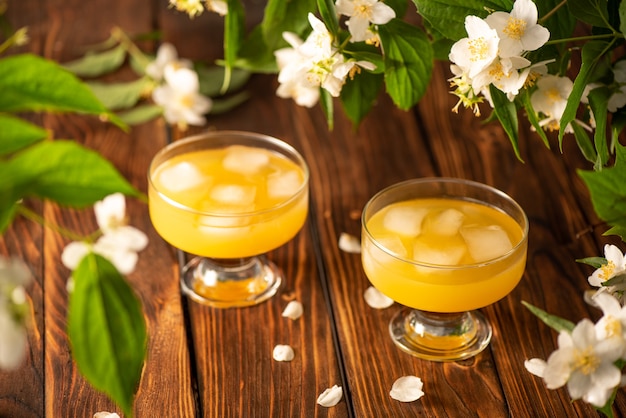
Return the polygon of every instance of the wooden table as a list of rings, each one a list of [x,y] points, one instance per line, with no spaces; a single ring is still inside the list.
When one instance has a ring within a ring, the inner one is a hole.
[[[145,203],[129,200],[130,223],[147,232],[150,242],[129,280],[142,301],[149,330],[148,357],[135,404],[136,417],[471,417],[596,417],[594,409],[581,402],[571,403],[566,390],[548,391],[541,380],[524,370],[523,360],[534,357],[546,358],[556,347],[556,335],[521,305],[522,299],[575,322],[598,313],[582,301],[591,269],[574,261],[578,258],[599,255],[606,240],[595,216],[585,186],[574,170],[589,167],[580,156],[572,137],[566,137],[563,152],[547,149],[529,129],[523,130],[520,141],[524,164],[517,160],[505,135],[497,124],[484,124],[469,111],[453,114],[454,97],[448,93],[446,65],[439,65],[424,100],[411,112],[398,111],[384,95],[356,132],[340,111],[330,132],[319,107],[307,109],[275,96],[277,82],[275,76],[254,76],[248,85],[252,98],[229,114],[209,117],[206,129],[232,129],[256,131],[281,138],[301,151],[310,165],[311,212],[305,227],[292,242],[272,252],[269,257],[284,270],[286,280],[275,298],[252,308],[222,310],[200,306],[180,296],[178,254],[157,235],[149,220]],[[390,341],[387,322],[400,306],[375,311],[364,302],[363,294],[369,283],[363,272],[358,255],[341,251],[336,243],[341,232],[360,236],[360,213],[366,201],[379,190],[398,181],[423,176],[452,176],[481,181],[507,192],[522,205],[531,221],[527,268],[521,283],[508,297],[482,310],[495,328],[490,348],[471,360],[453,363],[432,363],[404,354]],[[66,281],[70,272],[60,263],[60,253],[68,241],[51,231],[20,217],[0,240],[0,254],[19,256],[27,261],[36,281],[28,288],[32,310],[28,361],[16,372],[0,372],[0,417],[91,417],[96,411],[116,411],[116,406],[84,382],[71,358],[66,335]],[[31,43],[17,52],[29,51],[62,62],[79,57],[84,47],[104,40],[116,24],[131,35],[161,30],[164,39],[175,44],[181,56],[208,62],[221,56],[221,18],[206,14],[193,20],[168,8],[166,1],[124,0],[22,0],[10,3],[7,16],[16,28],[28,24]],[[35,118],[59,138],[72,138],[103,153],[140,190],[146,191],[146,169],[153,155],[168,142],[163,121],[147,122],[126,133],[92,118],[42,115]],[[86,233],[96,228],[92,211],[66,211],[50,203],[32,203],[46,219]],[[418,375],[424,382],[425,397],[411,403],[402,403],[389,398],[392,382],[404,375]],[[333,408],[316,405],[319,393],[335,384],[344,387],[344,399]],[[275,344],[290,344],[297,355],[291,363],[280,363],[271,358]],[[295,322],[280,316],[288,300],[302,301],[305,314]],[[620,391],[615,406],[617,416],[626,416],[626,396]],[[250,1],[249,19],[252,23],[262,10],[262,1]],[[156,43],[141,43],[147,51],[155,51]],[[128,71],[110,78],[123,80]]]

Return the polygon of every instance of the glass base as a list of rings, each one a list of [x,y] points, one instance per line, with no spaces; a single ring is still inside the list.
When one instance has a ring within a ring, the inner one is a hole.
[[[198,257],[194,258],[184,267],[181,279],[181,285],[183,293],[196,302],[213,307],[223,308],[252,306],[260,303],[272,297],[277,291],[282,281],[282,274],[276,265],[262,256],[229,260]]]
[[[440,313],[426,312],[408,308],[404,308],[393,317],[389,325],[389,330],[395,344],[407,353],[420,358],[433,361],[456,361],[465,359],[475,356],[486,348],[492,336],[492,328],[484,316],[477,311],[454,313]]]

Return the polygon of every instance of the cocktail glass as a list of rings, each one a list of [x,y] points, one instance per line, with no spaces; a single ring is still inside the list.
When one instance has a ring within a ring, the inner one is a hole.
[[[404,306],[390,321],[389,330],[393,341],[405,352],[424,359],[436,361],[455,361],[472,357],[486,348],[492,336],[492,329],[488,321],[477,309],[490,305],[509,294],[519,282],[524,272],[527,252],[528,220],[523,210],[511,197],[492,187],[476,182],[451,178],[424,178],[405,181],[386,188],[371,198],[364,208],[362,215],[362,264],[369,280],[379,291]]]
[[[149,210],[152,223],[161,237],[175,247],[195,256],[184,268],[181,278],[182,291],[194,301],[214,307],[238,307],[255,305],[273,296],[283,280],[281,270],[264,255],[285,244],[297,234],[305,222],[308,211],[308,188],[309,172],[305,160],[293,147],[278,139],[257,133],[236,131],[214,131],[175,141],[158,152],[152,160],[149,170]]]

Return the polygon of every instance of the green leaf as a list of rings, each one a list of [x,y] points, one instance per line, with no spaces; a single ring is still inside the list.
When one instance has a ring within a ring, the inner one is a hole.
[[[556,40],[571,37],[577,22],[576,18],[570,13],[569,8],[570,3],[565,4],[560,0],[543,0],[539,1],[535,1],[538,11],[539,23],[550,31],[550,40]],[[562,52],[568,49],[568,45],[566,42],[558,44],[558,49]],[[542,18],[555,9],[557,9],[556,13],[551,14],[546,20]],[[539,62],[536,60],[532,59],[532,62]],[[558,56],[554,54],[552,57]]]
[[[575,122],[570,125],[572,126],[577,144],[583,156],[590,162],[595,163],[598,161],[598,155],[589,136],[583,127],[579,123],[575,123]]]
[[[86,84],[54,62],[31,54],[21,54],[0,59],[0,112],[26,112],[30,111],[41,112],[72,112],[98,115],[107,118],[121,127],[125,127],[116,117],[103,106]]]
[[[393,19],[385,25],[378,26],[382,47],[385,52],[384,60],[385,64],[385,83],[387,92],[395,103],[400,109],[407,110],[416,104],[426,91],[431,77],[433,64],[433,53],[431,45],[423,31],[417,27],[397,19]]]
[[[329,130],[332,131],[334,126],[334,113],[333,98],[327,90],[320,88],[320,102],[322,109],[324,112]]]
[[[609,21],[607,5],[608,4],[607,0],[568,0],[567,3],[570,13],[576,18],[592,26],[609,28],[608,21]]]
[[[238,56],[232,66],[257,73],[275,74],[278,71],[276,61],[273,53],[266,44],[262,34],[262,27],[259,25],[252,30],[252,31],[240,47]],[[216,62],[221,65],[226,65],[226,62]]]
[[[532,105],[530,98],[530,94],[528,89],[524,89],[519,96],[523,106],[526,112],[527,117],[529,121],[534,128],[536,133],[540,136],[546,148],[550,149],[550,144],[548,139],[543,129],[540,125],[537,113]]]
[[[619,5],[619,16],[620,24],[619,29],[622,34],[626,37],[626,2],[621,1]]]
[[[567,104],[560,121],[559,140],[559,145],[562,149],[562,142],[566,127],[575,119],[577,110],[580,104],[583,93],[592,75],[595,68],[604,52],[609,48],[609,43],[601,41],[589,41],[582,47],[582,61],[580,70],[574,82],[574,86],[568,98]]]
[[[211,108],[209,113],[213,115],[221,114],[229,111],[243,103],[251,96],[247,91],[243,91],[236,94],[218,99],[213,99],[213,104]]]
[[[376,99],[383,85],[384,81],[382,74],[374,74],[367,72],[362,72],[352,80],[348,80],[342,89],[341,95],[341,99],[345,113],[355,126],[357,127],[370,110]]]
[[[577,262],[589,265],[597,269],[601,267],[606,264],[607,264],[607,262],[606,258],[602,257],[586,257],[588,258],[577,259],[576,262]]]
[[[133,126],[140,124],[159,117],[163,114],[163,110],[160,106],[152,104],[146,104],[137,106],[127,111],[118,114],[119,118],[127,124]]]
[[[504,11],[511,12],[514,0],[413,0],[421,16],[438,32],[444,36],[455,41],[467,37],[465,26],[465,17],[469,15],[477,16],[483,18],[487,16],[491,11]]]
[[[92,82],[87,84],[99,100],[110,110],[121,110],[130,108],[136,105],[143,96],[152,83],[148,78],[140,78],[134,81],[119,83],[112,83]]]
[[[81,146],[75,142],[59,140],[40,142],[14,155],[14,157],[6,161],[0,161],[0,176],[3,180],[0,184],[0,201],[12,204],[24,197],[33,196],[54,201],[60,204],[76,207],[86,207],[112,193],[119,192],[133,196],[140,196],[139,192],[120,175],[111,163],[96,152]]]
[[[614,276],[609,279],[602,282],[602,286],[606,287],[608,286],[623,285],[626,280],[626,273],[622,273]]]
[[[12,153],[42,140],[48,137],[48,131],[38,126],[16,117],[6,114],[0,114],[0,130],[2,134],[0,141],[0,156],[6,155]]]
[[[237,56],[239,49],[244,38],[244,10],[240,0],[227,0],[228,12],[224,20],[224,58],[227,69],[232,68]]]
[[[498,89],[492,84],[489,86],[495,114],[506,133],[513,147],[515,154],[520,161],[523,161],[519,149],[519,140],[518,131],[519,127],[516,107],[514,103],[508,100],[505,93]]]
[[[16,214],[17,204],[14,202],[0,201],[0,234],[1,236],[11,223]]]
[[[262,33],[269,51],[273,51],[282,46],[288,45],[282,37],[283,32],[292,32],[300,36],[311,29],[307,18],[308,14],[316,11],[316,0],[299,0],[295,1],[275,0],[269,0],[265,9],[262,24],[261,22]]]
[[[550,314],[543,310],[525,301],[522,301],[522,304],[526,307],[537,317],[543,322],[555,331],[559,332],[563,331],[570,332],[575,328],[575,324],[572,322],[554,315]]]
[[[599,217],[613,228],[607,233],[620,235],[623,240],[626,240],[624,233],[626,230],[626,170],[624,165],[626,164],[626,148],[620,144],[616,144],[616,160],[613,167],[606,168],[600,171],[587,171],[579,170],[578,173],[585,183],[590,192],[592,204],[596,213]]]
[[[339,27],[338,18],[335,5],[333,0],[317,0],[317,4],[322,20],[326,26],[331,35],[336,39],[338,39],[339,33]]]
[[[611,93],[607,87],[594,88],[588,95],[589,103],[596,122],[594,141],[595,149],[597,153],[597,158],[594,167],[595,170],[601,170],[607,163],[610,155],[607,143],[606,131],[608,114],[607,105]]]
[[[120,68],[124,61],[126,56],[126,50],[121,44],[114,48],[101,52],[89,52],[81,58],[64,64],[63,67],[74,74],[81,77],[97,77],[114,71]]]
[[[200,87],[199,88],[200,93],[209,97],[215,97],[222,94],[221,88],[224,82],[225,76],[225,71],[224,67],[218,66],[213,66],[209,67],[205,66],[197,66],[196,71],[198,75]],[[234,68],[232,71],[230,81],[228,88],[224,93],[227,93],[235,91],[243,87],[248,81],[251,75],[250,71]]]
[[[400,18],[401,19],[405,15],[408,8],[408,0],[384,0],[384,3],[392,8],[396,14],[396,18]]]
[[[73,356],[82,375],[97,389],[105,393],[120,406],[127,416],[132,416],[134,395],[138,387],[145,358],[147,337],[145,320],[142,313],[140,302],[119,272],[108,260],[97,254],[91,253],[84,257],[72,275],[75,285],[74,290],[70,294],[68,306],[68,334]]]

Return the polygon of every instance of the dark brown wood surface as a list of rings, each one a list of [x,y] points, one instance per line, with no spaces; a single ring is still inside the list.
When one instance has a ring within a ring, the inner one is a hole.
[[[601,254],[606,238],[602,236],[585,187],[575,169],[589,168],[568,136],[562,153],[548,148],[527,128],[520,139],[523,163],[517,160],[503,131],[495,124],[484,124],[469,111],[453,114],[454,97],[448,93],[446,64],[439,64],[425,98],[412,112],[397,111],[388,98],[383,96],[357,131],[338,110],[334,130],[329,131],[320,108],[307,109],[275,96],[276,77],[255,75],[248,85],[252,99],[228,114],[208,118],[206,129],[251,130],[275,136],[292,144],[305,155],[311,170],[311,211],[306,226],[294,240],[269,255],[283,269],[287,279],[276,297],[254,308],[222,310],[200,306],[181,297],[179,286],[179,260],[176,250],[167,245],[152,228],[144,202],[128,201],[131,223],[149,234],[149,247],[141,253],[137,270],[127,277],[143,303],[149,331],[148,357],[135,404],[136,417],[590,417],[598,414],[583,402],[571,402],[565,389],[551,391],[524,369],[524,359],[547,356],[556,348],[556,335],[522,306],[522,299],[575,322],[598,314],[582,301],[590,270],[574,259]],[[423,176],[453,176],[485,182],[507,192],[521,204],[531,221],[527,270],[521,283],[507,298],[482,310],[495,328],[490,348],[471,360],[455,363],[434,363],[416,359],[395,348],[388,335],[387,322],[400,306],[377,311],[364,304],[363,293],[369,285],[357,255],[341,251],[336,244],[341,232],[360,236],[360,213],[367,200],[379,190],[398,181]],[[115,406],[83,380],[71,358],[66,334],[67,270],[59,260],[66,238],[20,217],[0,239],[0,254],[18,256],[26,260],[36,281],[28,288],[31,305],[30,350],[26,364],[15,372],[0,372],[0,417],[89,417],[101,410],[117,411]],[[185,57],[209,62],[221,56],[221,18],[208,14],[192,20],[168,8],[166,1],[126,0],[10,0],[7,15],[15,27],[29,25],[30,44],[20,49],[63,62],[79,57],[87,46],[104,40],[115,25],[132,35],[157,30]],[[146,191],[146,172],[151,157],[169,140],[162,120],[143,124],[126,133],[88,117],[39,115],[32,117],[60,138],[72,138],[103,153],[140,190]],[[49,203],[32,202],[32,206],[50,222],[88,233],[96,227],[92,211],[67,211]],[[416,402],[401,403],[389,397],[392,382],[404,375],[417,375],[423,379],[425,396]],[[335,384],[343,386],[344,398],[337,406],[327,409],[316,404],[317,395]],[[282,364],[271,359],[275,344],[291,344],[297,354],[294,361]],[[280,316],[284,306],[293,299],[303,302],[305,314],[294,322]],[[626,397],[621,390],[615,404],[615,416],[626,416]],[[249,19],[252,24],[263,9],[263,1],[250,1]],[[157,44],[147,41],[140,46],[153,53]],[[130,73],[122,71],[110,79],[126,80]]]

